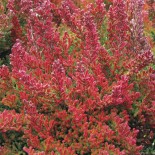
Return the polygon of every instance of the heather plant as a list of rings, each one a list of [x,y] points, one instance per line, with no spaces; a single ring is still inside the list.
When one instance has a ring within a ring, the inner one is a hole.
[[[13,16],[12,23],[17,26],[13,31],[16,37],[10,57],[10,66],[3,65],[0,69],[0,132],[1,144],[0,151],[4,154],[12,154],[23,153],[33,155],[54,155],[58,154],[65,155],[72,155],[76,154],[83,155],[87,154],[98,155],[140,155],[142,150],[153,143],[155,127],[155,94],[155,81],[154,58],[151,50],[152,48],[144,32],[143,9],[144,2],[142,0],[134,1],[114,0],[110,2],[100,0],[92,1],[76,1],[66,0],[62,1],[38,0],[8,0],[8,9],[12,11]]]

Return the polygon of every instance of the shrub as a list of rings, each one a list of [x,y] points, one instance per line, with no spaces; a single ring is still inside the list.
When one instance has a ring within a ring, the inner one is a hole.
[[[25,33],[24,37],[19,36],[14,45],[10,57],[11,68],[3,65],[0,70],[0,96],[2,109],[0,115],[0,129],[2,140],[2,145],[0,149],[3,154],[16,153],[41,154],[39,155],[50,154],[72,154],[91,154],[110,155],[108,154],[121,155],[140,154],[140,151],[153,141],[155,124],[154,116],[155,108],[155,74],[153,58],[150,45],[144,33],[143,22],[143,4],[141,0],[136,1],[132,0],[125,2],[122,0],[114,0],[110,6],[101,0],[85,3],[79,3],[69,0],[65,0],[58,4],[48,0],[30,0],[23,1],[9,0],[8,7],[16,15],[14,21],[20,21],[21,15],[25,22],[24,29]],[[11,139],[7,135],[12,135]]]

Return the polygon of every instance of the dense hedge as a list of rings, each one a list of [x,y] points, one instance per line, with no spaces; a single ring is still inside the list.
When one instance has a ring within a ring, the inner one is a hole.
[[[138,0],[113,0],[109,1],[97,0],[63,0],[10,0],[1,2],[2,14],[4,21],[0,26],[1,33],[0,38],[4,42],[1,51],[12,49],[7,62],[0,67],[0,152],[5,155],[14,154],[47,155],[70,155],[74,154],[85,155],[138,155],[144,152],[149,153],[154,153],[155,121],[155,63],[153,55],[154,47],[154,37],[155,31],[153,23],[154,19],[154,15],[152,10],[153,2]],[[6,24],[8,24],[8,29],[6,30]],[[5,39],[8,35],[9,39]]]

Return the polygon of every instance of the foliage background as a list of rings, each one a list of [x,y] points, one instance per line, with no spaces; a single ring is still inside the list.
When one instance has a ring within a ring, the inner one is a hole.
[[[0,23],[0,54],[1,58],[0,81],[0,122],[1,126],[0,131],[0,149],[3,154],[45,154],[122,154],[139,154],[140,150],[145,153],[151,154],[155,153],[154,122],[155,103],[154,94],[155,89],[154,80],[155,68],[154,59],[149,51],[155,53],[155,2],[151,0],[144,1],[140,0],[136,2],[131,0],[126,1],[126,5],[120,0],[109,1],[104,0],[104,6],[101,0],[69,1],[44,1],[34,0],[31,1],[3,0],[0,3],[0,14],[1,18]],[[104,134],[108,135],[109,139],[106,137],[104,141],[104,146],[101,138]],[[135,8],[130,7],[133,1]],[[95,104],[99,101],[102,106]],[[88,124],[87,117],[91,120]],[[89,132],[84,135],[83,131]],[[126,136],[123,130],[127,131]],[[124,142],[124,137],[128,138]],[[143,150],[141,150],[141,145],[143,145]],[[127,17],[130,22],[128,24]],[[127,146],[123,145],[127,142]],[[93,55],[90,51],[96,54]],[[135,23],[131,21],[134,19]]]

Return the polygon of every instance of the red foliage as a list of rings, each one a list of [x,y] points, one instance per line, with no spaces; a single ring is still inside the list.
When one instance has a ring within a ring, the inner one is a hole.
[[[10,130],[22,131],[23,135],[22,138],[26,140],[27,145],[22,149],[30,155],[61,154],[78,154],[107,155],[111,153],[118,155],[128,155],[132,154],[139,155],[143,147],[138,142],[138,140],[144,141],[143,133],[138,126],[132,125],[132,119],[138,119],[138,123],[145,128],[146,126],[150,127],[150,133],[153,133],[154,126],[155,98],[153,93],[155,90],[154,71],[151,66],[153,61],[153,57],[150,46],[141,46],[141,37],[136,40],[138,44],[133,43],[132,38],[139,34],[139,28],[133,31],[130,24],[132,16],[128,9],[127,4],[122,0],[115,0],[107,12],[104,4],[101,0],[86,4],[82,7],[70,0],[64,0],[61,5],[55,1],[45,0],[21,1],[15,5],[15,1],[10,0],[8,6],[14,13],[18,15],[16,19],[18,21],[21,13],[26,22],[25,28],[26,34],[24,39],[20,35],[12,48],[12,52],[10,56],[11,64],[10,70],[4,65],[0,70],[0,93],[1,103],[14,110],[6,110],[0,113],[0,119],[1,131],[4,133]],[[102,26],[103,22],[106,17],[108,20],[108,39],[105,47],[101,44],[98,31]],[[142,38],[147,44],[147,40],[142,32]],[[136,23],[141,28],[142,23]],[[16,34],[20,33],[20,29],[18,29]],[[137,20],[141,21],[142,15]],[[136,11],[133,8],[133,15]],[[137,5],[141,5],[133,1]],[[67,31],[63,32],[64,28]],[[19,23],[15,23],[19,26]]]

